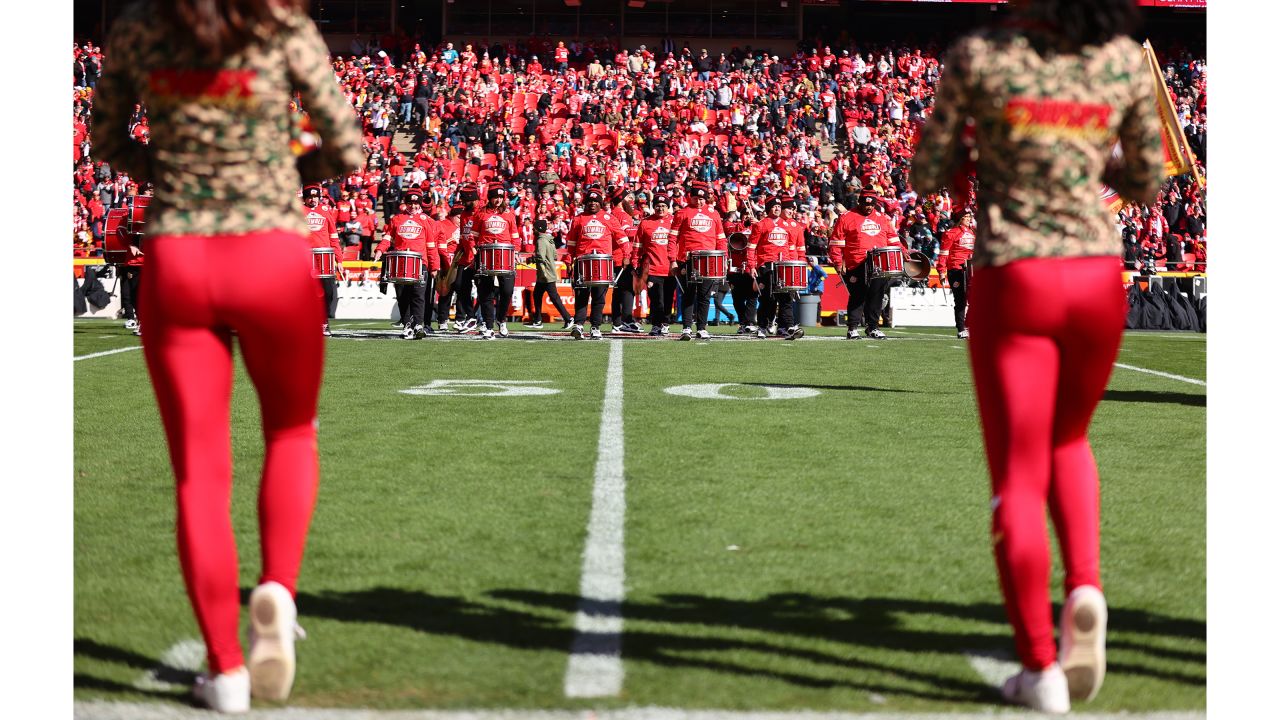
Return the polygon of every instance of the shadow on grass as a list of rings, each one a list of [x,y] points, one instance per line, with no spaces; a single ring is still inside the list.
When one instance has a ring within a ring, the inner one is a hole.
[[[147,657],[133,651],[105,644],[86,638],[75,638],[73,646],[74,655],[124,666],[140,672],[153,671],[156,680],[185,688],[194,683],[195,673],[163,665],[159,659]],[[185,690],[170,692],[141,688],[78,672],[73,677],[73,688],[116,694],[138,695],[169,700],[181,701],[186,698]]]
[[[1207,395],[1175,392],[1160,392],[1145,390],[1107,390],[1104,394],[1103,401],[1146,403],[1179,404],[1196,407],[1207,407]]]
[[[853,385],[827,385],[772,383],[745,382],[739,384],[749,386],[791,388],[812,388],[825,390],[842,391],[869,392],[900,393],[916,393],[920,391]]]
[[[1002,605],[981,603],[965,604],[884,598],[853,599],[794,594],[777,594],[754,600],[736,600],[695,595],[666,595],[653,602],[625,602],[621,613],[627,624],[621,643],[625,661],[770,679],[805,688],[845,688],[884,695],[957,703],[988,704],[997,699],[994,689],[981,682],[917,669],[919,655],[1002,654],[1011,644]],[[581,601],[576,595],[511,589],[493,591],[476,599],[435,595],[397,588],[380,587],[351,592],[299,594],[300,614],[337,620],[399,626],[419,632],[517,648],[566,653],[574,643],[571,620]],[[1112,626],[1144,634],[1204,642],[1205,623],[1113,607]],[[1135,663],[1116,665],[1113,672],[1201,686],[1205,678]],[[931,617],[987,624],[970,630],[944,631],[928,629]],[[1154,660],[1168,655],[1161,648],[1130,638],[1125,646]],[[900,659],[869,657],[865,650],[900,653]],[[1187,662],[1203,666],[1203,656],[1190,655]]]

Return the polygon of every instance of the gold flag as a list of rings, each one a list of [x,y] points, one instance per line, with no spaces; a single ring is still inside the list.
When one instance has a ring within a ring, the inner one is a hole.
[[[1149,68],[1156,86],[1156,108],[1160,119],[1162,140],[1164,150],[1166,175],[1171,177],[1191,172],[1198,184],[1204,186],[1204,180],[1198,169],[1194,156],[1190,149],[1174,108],[1159,63],[1149,40],[1143,44]]]

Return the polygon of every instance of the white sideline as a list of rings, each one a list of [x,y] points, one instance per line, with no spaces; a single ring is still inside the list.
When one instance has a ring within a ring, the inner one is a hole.
[[[1116,367],[1166,378],[1200,386],[1207,386],[1206,381],[1181,376],[1143,368],[1120,363],[1115,363]]]
[[[445,711],[433,710],[381,711],[361,709],[331,709],[287,708],[254,710],[251,716],[267,720],[1000,720],[1032,720],[1046,716],[1011,708],[972,713],[856,713],[844,712],[691,710],[657,707],[637,707],[613,710],[505,710],[498,709]],[[204,709],[161,703],[125,703],[94,701],[75,702],[74,717],[78,720],[207,720],[217,716]],[[1164,711],[1145,713],[1071,713],[1072,720],[1205,720],[1206,714],[1201,711]]]
[[[568,698],[616,697],[622,690],[623,670],[621,654],[622,626],[621,606],[624,596],[624,547],[625,495],[623,421],[623,342],[612,342],[610,347],[595,469],[592,506],[583,558],[579,606],[574,622],[575,634],[564,681],[564,693]]]
[[[142,349],[141,345],[121,348],[113,350],[89,354],[87,355],[74,357],[72,361],[79,361],[91,359],[115,354]]]

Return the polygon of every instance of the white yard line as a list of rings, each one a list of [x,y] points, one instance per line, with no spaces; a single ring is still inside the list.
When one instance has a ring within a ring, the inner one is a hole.
[[[72,361],[80,361],[137,350],[142,350],[141,346],[133,346],[131,347],[127,347],[80,356],[74,357]]]
[[[268,720],[997,720],[1001,718],[1029,720],[1043,716],[1012,708],[973,713],[855,713],[845,712],[692,710],[658,707],[635,707],[613,710],[506,710],[498,709],[445,711],[433,710],[411,710],[383,711],[356,709],[322,709],[300,708],[254,709],[253,717]],[[215,716],[207,710],[170,704],[126,703],[92,701],[75,703],[74,716],[77,720],[207,720]],[[1147,713],[1071,713],[1072,720],[1205,720],[1204,711],[1163,711]]]
[[[1133,371],[1140,372],[1187,383],[1200,386],[1207,386],[1206,381],[1162,372],[1120,363],[1115,363],[1116,367]]]
[[[564,695],[575,698],[614,697],[621,693],[624,672],[621,654],[623,621],[621,611],[624,594],[624,549],[625,495],[623,421],[623,343],[611,341],[597,451],[592,506],[583,558],[579,606],[575,619],[575,634],[564,682]]]

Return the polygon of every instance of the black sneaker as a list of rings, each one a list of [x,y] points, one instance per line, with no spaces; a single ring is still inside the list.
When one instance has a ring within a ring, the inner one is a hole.
[[[534,321],[525,325],[532,329],[539,329],[543,327],[543,323],[540,321]]]
[[[884,339],[886,338],[885,334],[878,329],[872,329],[867,332],[867,337],[874,339]]]

